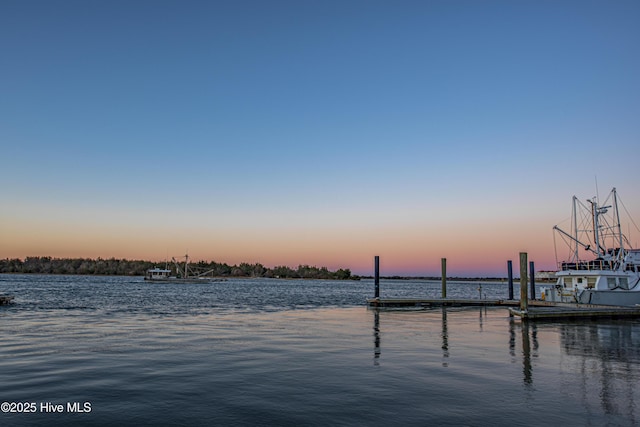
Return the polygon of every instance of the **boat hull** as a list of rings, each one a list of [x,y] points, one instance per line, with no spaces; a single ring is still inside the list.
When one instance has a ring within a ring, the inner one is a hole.
[[[636,285],[630,290],[587,289],[563,288],[561,280],[554,286],[541,286],[541,295],[543,299],[550,302],[573,303],[601,305],[624,306],[640,306],[640,285],[636,280]]]
[[[145,282],[154,283],[158,283],[181,284],[203,284],[215,282],[220,282],[224,280],[224,279],[199,278],[178,278],[156,279],[150,279],[145,276]]]
[[[610,305],[623,306],[635,306],[640,305],[640,292],[625,291],[589,290],[585,290],[578,296],[578,302],[586,304]]]

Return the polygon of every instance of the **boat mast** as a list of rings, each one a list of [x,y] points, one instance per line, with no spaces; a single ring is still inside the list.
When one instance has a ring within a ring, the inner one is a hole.
[[[601,234],[600,215],[606,214],[608,210],[612,206],[599,206],[596,198],[593,199],[597,201],[588,200],[592,206],[593,226],[594,240],[596,247],[598,256],[606,256],[606,248],[600,244],[602,239],[604,244],[605,243],[603,238],[607,236]],[[610,228],[609,224],[606,226]],[[605,224],[607,223],[605,220]]]
[[[623,240],[623,236],[621,228],[620,219],[617,201],[617,192],[615,186],[612,190],[613,196],[613,205],[615,209],[616,223],[618,230],[619,245],[618,258],[621,263],[624,259]]]
[[[574,258],[577,263],[579,259],[579,252],[578,245],[579,241],[578,237],[577,210],[577,197],[574,195],[572,200],[573,206],[572,205],[573,219],[574,222],[573,227],[575,235],[574,239],[575,243],[575,253]]]
[[[595,198],[593,199],[596,201],[586,200],[591,204],[592,210],[593,232],[595,245],[598,257],[600,255],[599,228],[599,212],[597,204],[597,199]]]
[[[188,276],[188,251],[185,255],[185,262],[184,273],[184,277],[187,278]]]

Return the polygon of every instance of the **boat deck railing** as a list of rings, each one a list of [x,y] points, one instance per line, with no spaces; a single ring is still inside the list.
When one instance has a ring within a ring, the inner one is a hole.
[[[613,270],[613,262],[609,261],[601,260],[591,260],[589,261],[565,262],[560,263],[560,268],[562,271],[585,270],[583,271],[602,270]]]
[[[583,271],[608,270],[615,270],[617,263],[612,261],[598,260],[593,260],[589,261],[567,262],[560,262],[560,271],[574,271],[578,270]],[[624,271],[640,272],[640,264],[628,263],[624,266]]]

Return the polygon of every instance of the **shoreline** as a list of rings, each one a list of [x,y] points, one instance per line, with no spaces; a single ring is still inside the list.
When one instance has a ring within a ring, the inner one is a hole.
[[[317,278],[274,277],[254,276],[235,276],[229,275],[227,276],[207,276],[207,278],[222,279],[237,279],[241,280],[252,279],[285,280],[320,280],[355,281],[363,279],[366,280],[374,280],[374,276],[360,276],[354,275],[347,279]],[[91,274],[75,273],[50,273],[28,272],[0,272],[0,276],[9,275],[32,275],[55,276],[74,276],[97,277],[144,277],[144,275]],[[509,278],[493,277],[446,277],[447,282],[451,281],[460,282],[507,282]],[[380,280],[411,281],[441,281],[442,277],[428,276],[380,276]],[[535,283],[555,283],[555,279],[536,279]],[[513,283],[520,282],[520,277],[513,277]]]

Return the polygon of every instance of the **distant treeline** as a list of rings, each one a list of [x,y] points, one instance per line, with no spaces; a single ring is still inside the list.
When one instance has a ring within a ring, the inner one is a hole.
[[[447,280],[453,281],[474,282],[498,281],[498,282],[507,280],[506,278],[498,277],[464,277],[448,276]],[[437,281],[441,281],[442,277],[440,276],[384,276],[380,278],[391,280],[410,280]],[[373,278],[373,276],[361,276],[361,278],[367,278],[365,279]],[[515,280],[519,280],[519,277],[513,279]]]
[[[150,261],[118,259],[114,258],[106,259],[36,257],[27,257],[23,260],[19,259],[0,259],[0,273],[72,274],[140,276],[145,275],[148,269],[156,267],[165,267],[164,263],[155,263]],[[268,268],[259,263],[252,264],[244,263],[230,266],[225,263],[199,261],[189,265],[189,270],[198,273],[209,272],[206,276],[227,277],[254,277],[277,278],[328,279],[343,280],[359,278],[352,275],[350,269],[341,269],[332,272],[325,267],[320,267],[301,265],[296,269],[285,266],[279,266],[272,268]],[[172,262],[166,266],[172,269],[175,274],[177,272]]]

